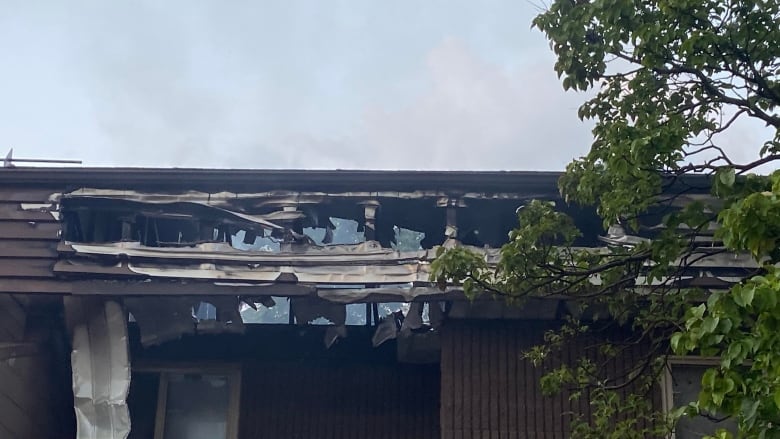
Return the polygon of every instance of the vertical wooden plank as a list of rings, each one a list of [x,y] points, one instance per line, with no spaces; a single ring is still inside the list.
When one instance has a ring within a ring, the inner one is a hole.
[[[508,426],[508,437],[511,439],[518,439],[519,424],[518,415],[518,407],[519,403],[518,399],[517,384],[519,378],[519,374],[517,370],[517,355],[515,345],[514,325],[506,329],[505,336],[507,375],[507,393],[508,405],[507,409],[508,418],[507,422]]]
[[[562,392],[561,399],[562,412],[561,417],[561,423],[562,437],[567,437],[570,430],[572,412],[575,412],[574,404],[570,399],[570,391]],[[567,366],[571,367],[573,364],[573,350],[576,345],[576,340],[569,343],[563,353],[564,354],[563,361]]]
[[[461,429],[464,437],[468,437],[472,429],[473,421],[473,397],[471,393],[472,386],[474,382],[474,378],[471,374],[471,369],[470,364],[472,356],[470,334],[464,327],[459,326],[458,335],[457,339],[460,350],[459,361],[459,372],[462,385],[462,394],[455,396],[455,403],[462,407],[463,415],[461,425]]]
[[[362,372],[360,381],[355,382],[353,381],[350,387],[352,390],[351,394],[354,399],[355,403],[353,406],[355,409],[354,424],[354,436],[352,437],[359,438],[366,437],[367,432],[365,430],[366,412],[365,412],[368,402],[366,396],[370,387],[370,368],[365,368]],[[367,310],[367,318],[370,322],[370,304]]]
[[[552,417],[552,423],[551,425],[553,433],[553,437],[557,439],[563,439],[563,420],[564,406],[563,402],[564,392],[559,392],[550,397],[553,408]],[[556,357],[554,361],[554,367],[558,368],[562,366],[565,360],[564,357],[564,352],[560,352]]]
[[[448,397],[451,401],[453,407],[452,418],[448,420],[442,420],[442,428],[448,428],[453,439],[462,439],[465,420],[464,418],[468,415],[465,409],[465,393],[463,364],[465,356],[463,339],[462,334],[458,326],[450,326],[449,331],[449,337],[452,353],[453,351],[451,369],[454,375],[454,385],[452,390],[448,393]],[[442,430],[442,439],[450,438]]]
[[[451,421],[454,417],[454,405],[452,399],[449,398],[449,393],[454,390],[455,384],[453,366],[451,334],[448,327],[441,328],[441,349],[440,372],[441,379],[440,398],[440,420],[442,428],[442,439],[450,439],[448,434],[451,430]]]
[[[489,420],[489,439],[498,439],[499,425],[499,412],[500,408],[498,403],[500,391],[500,380],[497,372],[499,360],[498,353],[498,347],[497,328],[491,326],[483,339],[488,346],[488,351],[489,365],[487,369],[488,373],[488,384],[487,389],[488,393]]]
[[[458,392],[450,395],[454,398],[453,403],[458,409],[455,414],[460,413],[460,417],[456,417],[451,425],[456,432],[457,430],[462,438],[469,418],[471,414],[468,408],[469,403],[466,399],[470,398],[467,387],[467,373],[465,367],[466,358],[468,354],[465,348],[466,345],[462,328],[458,328],[453,339],[455,351],[455,365],[454,369],[458,375],[457,381],[459,385]]]
[[[318,378],[316,382],[320,391],[318,398],[319,404],[315,407],[320,413],[320,423],[323,438],[328,439],[334,438],[333,418],[332,414],[333,410],[333,404],[331,390],[330,373],[329,369],[330,365],[327,364],[322,367],[315,368],[319,371],[317,374]],[[326,398],[330,398],[330,404],[325,403]]]
[[[479,389],[480,411],[480,425],[481,437],[484,439],[489,439],[490,423],[490,364],[492,359],[490,357],[490,347],[489,332],[480,325],[476,330],[479,356],[478,356],[480,363],[478,372],[480,377]]]
[[[525,394],[522,390],[522,384],[525,377],[520,358],[518,346],[519,342],[518,337],[517,325],[513,325],[509,335],[511,341],[509,344],[509,350],[511,357],[512,371],[512,393],[514,404],[514,428],[516,432],[516,438],[520,439],[525,437]]]
[[[277,363],[270,363],[266,365],[268,387],[269,391],[264,395],[264,405],[267,412],[266,416],[267,424],[273,426],[263,433],[266,439],[274,437],[280,437],[281,433],[280,429],[281,423],[277,413],[278,409],[277,401],[282,396],[280,393],[280,383],[284,381],[285,376],[279,373],[282,370]]]
[[[360,379],[361,368],[353,368],[353,364],[348,367],[337,367],[330,371],[335,379],[332,380],[333,384],[331,390],[335,397],[336,403],[333,407],[334,409],[331,414],[333,422],[333,437],[338,437],[346,439],[351,439],[348,432],[349,426],[345,411],[347,408],[348,396],[346,391],[348,387],[341,383],[346,383],[348,379],[345,372],[352,372],[352,379]]]
[[[536,382],[536,368],[529,360],[523,359],[523,377],[525,377],[523,387],[523,391],[526,395],[525,399],[526,403],[525,412],[526,437],[536,437],[536,432],[540,430],[536,410],[538,403],[536,395],[537,391]],[[520,348],[524,350],[529,348],[528,335],[524,330],[522,335],[518,334],[522,341]]]
[[[268,396],[267,405],[273,414],[271,423],[275,424],[273,428],[273,437],[281,439],[288,439],[288,435],[287,431],[294,415],[290,414],[289,405],[294,396],[286,393],[286,391],[289,387],[293,374],[288,368],[284,367],[284,363],[274,362],[270,364],[271,374],[269,377],[274,383]],[[269,437],[271,436],[268,432],[265,436]]]
[[[301,413],[305,413],[300,405],[301,386],[306,380],[301,374],[301,370],[294,364],[285,363],[284,370],[287,370],[285,378],[286,384],[285,389],[285,394],[280,396],[288,401],[286,405],[288,413],[285,421],[288,425],[286,429],[286,437],[292,438],[299,437],[302,424],[305,422],[301,417]]]
[[[552,368],[556,366],[554,359],[549,359],[544,363],[546,363],[544,368],[539,368],[538,371],[536,386],[540,389],[539,394],[543,409],[543,419],[544,425],[543,430],[545,439],[555,439],[554,427],[555,419],[554,397],[552,396],[546,395],[541,391],[540,384],[542,376]]]
[[[509,417],[511,402],[508,397],[509,393],[508,361],[507,330],[507,325],[502,325],[499,329],[497,336],[498,348],[498,368],[497,375],[499,379],[499,386],[498,384],[499,396],[498,400],[499,406],[500,437],[504,438],[508,438],[510,429],[509,424]]]
[[[394,396],[395,420],[393,427],[395,437],[401,437],[401,427],[405,421],[403,415],[403,411],[401,406],[402,396],[406,391],[402,386],[401,373],[398,368],[392,368],[391,373],[393,377],[393,392]]]
[[[365,416],[366,418],[364,428],[366,438],[371,437],[379,437],[373,435],[373,424],[372,420],[376,418],[377,414],[377,406],[376,399],[382,396],[379,394],[371,395],[374,394],[374,389],[380,390],[378,388],[381,383],[381,379],[378,375],[375,369],[372,368],[367,376],[369,381],[372,383],[370,395],[367,389],[366,390],[367,402]],[[372,395],[374,399],[372,400]]]
[[[388,407],[389,405],[388,415],[383,421],[383,429],[388,437],[396,437],[398,434],[398,426],[397,424],[400,419],[398,397],[398,390],[399,385],[398,381],[399,377],[396,370],[389,369],[383,371],[385,375],[385,381],[387,384],[386,395],[388,395],[387,399]]]
[[[472,348],[474,351],[474,360],[472,363],[472,372],[477,379],[476,379],[473,391],[475,419],[475,437],[482,439],[482,433],[485,428],[486,418],[487,412],[483,395],[485,384],[484,375],[486,371],[484,353],[482,350],[481,335],[480,327],[476,325],[472,325]]]

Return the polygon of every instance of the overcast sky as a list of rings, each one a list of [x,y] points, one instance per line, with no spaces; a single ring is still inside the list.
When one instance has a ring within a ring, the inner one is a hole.
[[[586,153],[590,140],[589,126],[577,120],[576,111],[584,96],[563,92],[552,69],[553,58],[542,35],[529,27],[537,0],[320,0],[298,1],[84,1],[0,0],[0,154],[13,147],[16,157],[81,159],[89,166],[168,166],[189,167],[561,170],[572,158]]]

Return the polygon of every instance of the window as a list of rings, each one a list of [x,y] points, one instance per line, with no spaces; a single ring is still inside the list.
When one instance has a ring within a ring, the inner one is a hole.
[[[701,377],[707,369],[717,365],[720,360],[716,358],[694,357],[671,357],[663,381],[664,399],[664,407],[667,411],[697,400],[701,387]],[[691,439],[713,434],[716,430],[722,428],[733,432],[737,431],[734,419],[729,419],[717,414],[706,414],[694,417],[682,417],[675,428],[673,439]]]
[[[237,439],[239,404],[240,372],[239,366],[225,365],[205,367],[194,365],[184,367],[176,366],[146,367],[134,368],[132,380],[139,383],[138,390],[134,396],[133,384],[128,401],[131,410],[132,428],[130,438],[143,437],[158,439]],[[148,409],[157,405],[155,410]]]

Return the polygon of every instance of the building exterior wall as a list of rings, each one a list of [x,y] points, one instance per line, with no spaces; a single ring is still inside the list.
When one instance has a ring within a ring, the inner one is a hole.
[[[173,368],[184,365],[191,369],[233,367],[240,368],[240,405],[237,436],[241,439],[325,439],[392,438],[439,439],[439,424],[440,369],[438,364],[408,364],[397,362],[395,341],[391,340],[375,348],[370,341],[374,328],[359,326],[349,327],[349,336],[327,349],[322,342],[325,326],[263,325],[249,325],[244,335],[230,334],[188,337],[145,349],[138,344],[138,335],[132,325],[130,333],[134,372],[128,401],[133,428],[130,438],[150,437],[148,432],[153,431],[160,382],[152,375],[143,373],[151,363],[158,369]]]
[[[272,438],[277,439],[317,438],[324,439],[359,439],[366,438],[389,439],[403,438],[436,439],[440,438],[438,426],[439,371],[437,365],[429,366],[386,364],[355,364],[279,363],[258,362],[246,365],[242,379],[242,406],[239,432],[242,439]]]
[[[17,294],[65,291],[66,285],[59,285],[54,278],[53,266],[58,257],[57,246],[60,239],[61,225],[51,213],[42,211],[38,206],[46,206],[49,202],[49,195],[60,190],[59,188],[33,188],[13,186],[1,186],[0,191],[0,293],[13,293]]]
[[[0,437],[11,439],[46,438],[72,438],[76,434],[73,419],[73,399],[70,390],[68,357],[64,350],[53,346],[59,342],[52,339],[53,331],[41,327],[41,321],[28,315],[28,311],[42,302],[41,296],[28,297],[28,293],[48,293],[63,291],[67,288],[56,280],[52,268],[58,257],[57,246],[60,239],[60,223],[50,212],[44,212],[39,206],[49,205],[49,195],[61,189],[54,188],[9,185],[0,187]],[[47,320],[57,320],[54,315]],[[52,322],[45,321],[43,327]]]
[[[569,437],[573,412],[589,416],[590,408],[584,398],[573,402],[569,400],[569,394],[565,392],[552,396],[546,396],[541,393],[540,379],[544,372],[562,361],[570,363],[584,354],[583,343],[573,344],[563,351],[562,358],[554,360],[538,368],[522,357],[522,353],[534,345],[542,343],[544,331],[553,328],[553,324],[536,321],[502,321],[476,320],[472,321],[450,321],[442,330],[441,385],[441,438],[446,439],[472,439],[517,438],[556,439]],[[624,370],[639,360],[643,348],[635,347],[608,365],[612,372]],[[653,395],[654,400],[660,408],[660,395]]]
[[[44,353],[39,352],[32,355],[19,356],[0,359],[0,437],[8,439],[51,438],[69,438],[69,435],[59,436],[72,429],[65,429],[58,423],[62,415],[55,403],[51,390],[53,386],[50,371],[51,364]]]
[[[0,438],[7,439],[52,438],[56,439],[73,437],[72,395],[69,391],[69,382],[62,381],[63,377],[67,378],[65,350],[55,347],[56,342],[51,333],[27,321],[27,311],[23,303],[24,299],[5,294],[0,294]]]
[[[323,333],[311,337],[312,342],[297,353],[284,350],[289,340],[269,330],[267,340],[259,336],[193,337],[160,348],[156,353],[135,351],[136,359],[201,362],[225,361],[242,364],[240,438],[376,437],[433,438],[567,438],[573,411],[588,416],[589,406],[584,400],[572,404],[565,393],[551,397],[541,395],[539,381],[543,373],[521,357],[522,351],[542,341],[543,333],[551,324],[504,320],[448,321],[442,329],[441,365],[397,365],[395,347],[370,348],[370,332],[360,339],[351,328],[349,337],[315,359],[309,354],[322,347]],[[302,190],[322,192],[381,191],[392,193],[427,189],[438,194],[524,192],[528,197],[555,196],[557,175],[491,174],[448,174],[329,173],[305,172],[280,175],[275,171],[260,172],[124,170],[60,171],[5,169],[0,178],[0,343],[25,344],[26,316],[17,302],[2,301],[10,294],[32,300],[74,294],[148,295],[165,294],[244,295],[240,287],[194,282],[152,282],[153,278],[139,282],[113,270],[111,263],[98,266],[93,273],[68,271],[68,246],[61,245],[63,224],[47,209],[51,194],[87,187],[145,191],[245,191]],[[73,396],[66,393],[71,378],[57,358],[40,346],[8,350],[0,359],[0,438],[47,437],[73,437]],[[500,203],[500,199],[475,197],[471,209],[459,209],[458,220],[463,233],[487,217],[485,207]],[[377,220],[377,226],[407,225],[408,218],[394,218],[399,211],[428,219],[428,212],[406,206],[407,198],[400,198],[395,211],[386,204]],[[631,350],[610,367],[624,367],[637,360],[641,350]],[[508,212],[506,228],[515,224],[515,198],[504,200]],[[572,345],[559,361],[570,361],[583,353],[581,345]],[[69,406],[52,406],[52,394],[60,401],[70,399]],[[40,313],[39,318],[60,319],[58,315]],[[440,209],[430,200],[430,209]],[[438,211],[443,223],[445,210]]]

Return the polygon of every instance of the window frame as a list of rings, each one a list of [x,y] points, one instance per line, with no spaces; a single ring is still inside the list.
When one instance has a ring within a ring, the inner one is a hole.
[[[133,372],[142,373],[156,373],[160,376],[157,394],[157,406],[154,425],[154,439],[164,439],[169,377],[171,373],[186,373],[223,375],[227,377],[229,385],[229,394],[226,424],[226,439],[238,439],[241,390],[241,376],[242,368],[240,363],[203,363],[193,362],[189,363],[157,362],[145,362],[131,368]]]
[[[662,409],[664,413],[668,413],[672,411],[674,407],[674,382],[672,374],[672,370],[675,365],[694,366],[711,367],[719,365],[721,361],[721,357],[705,356],[667,356],[663,374],[661,376],[661,383]],[[667,439],[676,439],[676,432],[673,430],[667,437]]]

